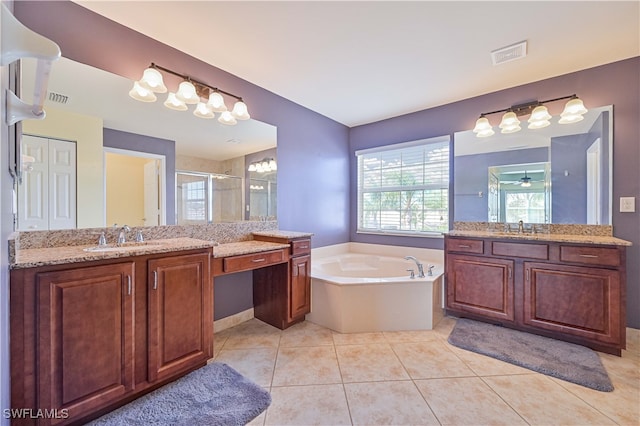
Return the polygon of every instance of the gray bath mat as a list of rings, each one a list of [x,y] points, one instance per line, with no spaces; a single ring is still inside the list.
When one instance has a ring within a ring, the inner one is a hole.
[[[514,330],[503,327],[465,319],[459,319],[456,324],[448,339],[449,343],[460,348],[485,355],[538,372],[597,390],[611,392],[614,388],[597,354],[591,349],[578,345]]]
[[[133,425],[221,425],[244,425],[256,417],[270,405],[271,397],[269,393],[224,363],[211,363],[130,403],[95,420],[90,425],[128,426]]]

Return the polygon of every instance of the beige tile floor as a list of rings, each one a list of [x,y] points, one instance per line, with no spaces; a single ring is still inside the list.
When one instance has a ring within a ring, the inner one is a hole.
[[[455,323],[455,318],[446,318],[432,331],[385,332],[381,333],[341,334],[309,322],[304,322],[282,331],[255,319],[215,334],[215,361],[225,362],[269,391],[272,396],[272,405],[250,424],[257,425],[525,425],[640,425],[640,330],[628,329],[628,348],[621,358],[604,354],[599,354],[616,389],[612,393],[599,392],[451,346],[446,340]]]

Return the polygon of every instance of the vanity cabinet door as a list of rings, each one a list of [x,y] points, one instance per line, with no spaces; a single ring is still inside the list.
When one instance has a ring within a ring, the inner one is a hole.
[[[36,289],[38,293],[37,386],[37,407],[44,409],[68,410],[68,418],[77,418],[120,399],[134,388],[133,366],[134,310],[134,262],[114,264],[40,273],[36,274]],[[55,425],[66,420],[60,419],[42,419]],[[63,417],[60,410],[58,416]]]
[[[524,302],[524,324],[538,328],[586,338],[596,342],[618,344],[623,341],[624,325],[621,297],[621,286],[620,271],[600,268],[538,263],[525,263]]]
[[[474,314],[489,318],[512,322],[514,321],[514,282],[513,275],[514,261],[504,259],[448,254],[446,261],[447,276],[446,280],[447,286],[447,308],[460,312]]]
[[[291,273],[289,297],[289,319],[290,321],[305,315],[310,312],[311,304],[310,290],[311,278],[310,272],[311,268],[311,257],[308,255],[291,258]]]
[[[150,382],[160,381],[205,363],[212,356],[213,284],[210,275],[210,254],[183,255],[149,260],[148,265],[148,378]]]

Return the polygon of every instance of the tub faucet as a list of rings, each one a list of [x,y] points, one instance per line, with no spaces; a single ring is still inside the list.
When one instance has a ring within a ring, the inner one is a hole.
[[[436,266],[434,265],[429,265],[428,268],[427,276],[433,276],[433,268]]]
[[[424,270],[423,268],[423,264],[418,261],[414,256],[405,256],[404,260],[411,260],[415,262],[418,269],[418,278],[425,278]]]
[[[121,229],[117,240],[117,244],[120,245],[125,243],[126,241],[126,236],[125,232],[129,232],[130,231],[130,227],[126,225],[124,225]]]

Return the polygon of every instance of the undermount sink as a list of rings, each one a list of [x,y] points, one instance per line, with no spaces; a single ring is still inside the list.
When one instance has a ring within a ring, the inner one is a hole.
[[[145,241],[143,242],[127,242],[120,244],[109,244],[104,246],[100,246],[90,247],[83,249],[86,252],[121,252],[132,251],[138,249],[150,249],[160,247],[164,245],[160,242],[156,241]]]

